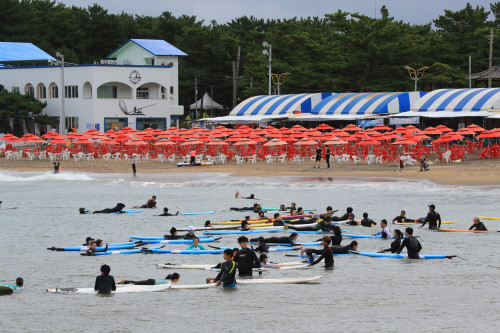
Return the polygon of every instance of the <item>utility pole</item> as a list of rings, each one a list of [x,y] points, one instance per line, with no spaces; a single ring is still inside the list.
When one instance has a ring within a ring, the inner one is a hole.
[[[198,98],[197,95],[197,79],[195,76],[195,112],[194,119],[196,119],[197,115],[198,108],[197,103]],[[190,119],[193,120],[193,118]]]
[[[61,110],[60,127],[59,131],[61,135],[67,134],[65,132],[65,94],[66,90],[65,88],[64,67],[64,54],[62,54],[58,52],[56,52],[56,57],[60,58],[61,68],[61,88],[60,92],[61,96]]]
[[[492,84],[492,67],[493,49],[493,29],[491,29],[490,32],[490,43],[489,58],[489,62],[488,81],[488,88],[491,88]]]
[[[253,77],[251,77],[250,80],[250,90],[253,91]]]
[[[211,85],[211,103],[210,107],[211,111],[211,116],[213,119],[213,85]]]
[[[271,95],[271,90],[272,72],[272,45],[264,41],[262,45],[265,48],[262,53],[268,57],[268,86],[269,84],[268,90],[268,94]]]
[[[469,90],[471,87],[471,56],[469,56]]]
[[[233,110],[236,106],[237,102],[237,95],[238,81],[239,73],[240,53],[240,48],[238,45],[237,59],[235,63],[233,60]]]

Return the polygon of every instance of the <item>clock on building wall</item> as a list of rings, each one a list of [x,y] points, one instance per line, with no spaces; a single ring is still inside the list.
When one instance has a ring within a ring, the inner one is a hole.
[[[134,70],[130,73],[129,78],[130,82],[134,84],[137,84],[141,80],[141,76],[139,72],[136,70]]]

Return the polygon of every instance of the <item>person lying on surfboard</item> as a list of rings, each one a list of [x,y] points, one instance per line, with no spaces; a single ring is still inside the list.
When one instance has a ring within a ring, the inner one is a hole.
[[[334,228],[334,226],[332,223],[332,217],[330,216],[325,216],[323,220],[317,223],[313,226],[305,226],[285,224],[284,230],[288,230],[288,229],[300,231],[328,231],[333,232]],[[319,216],[315,216],[311,221],[313,224]]]
[[[118,282],[118,284],[123,284],[144,285],[152,285],[169,284],[178,283],[181,276],[177,273],[173,273],[166,276],[165,279],[152,279],[152,278],[144,280],[138,281],[129,280],[121,279]]]
[[[402,210],[399,216],[395,217],[392,221],[392,223],[396,223],[394,222],[401,223],[405,223],[418,222],[417,219],[411,219],[406,217],[406,212],[403,210]]]
[[[96,252],[106,252],[109,244],[107,242],[105,248],[102,250],[97,250],[98,244],[97,241],[93,241],[90,246],[86,253],[82,253],[81,255],[92,256],[94,256]],[[98,245],[100,246],[102,246],[103,245]]]
[[[172,214],[168,213],[169,209],[166,207],[163,208],[163,213],[157,216],[176,216],[180,214],[180,211],[177,211],[176,214]]]
[[[98,211],[93,211],[95,212],[90,211],[86,211],[85,208],[80,208],[79,210],[80,214],[86,214],[84,213],[92,214],[96,214],[100,213],[104,214],[113,213],[126,213],[122,211],[124,207],[125,209],[125,205],[122,203],[117,203],[117,205],[113,208],[106,208],[102,210]]]
[[[23,278],[19,277],[16,280],[14,285],[6,283],[4,283],[0,284],[1,285],[3,286],[7,286],[11,288],[16,291],[19,291],[24,289],[24,282]]]
[[[289,235],[291,236],[273,237],[264,238],[260,237],[255,239],[250,239],[251,242],[259,242],[259,239],[263,239],[263,242],[267,244],[268,243],[289,244],[294,245],[298,237],[297,233],[294,232]]]
[[[269,251],[269,247],[265,242],[265,241],[264,237],[260,237],[256,240],[258,241],[258,246],[255,248],[252,249],[256,252],[267,252]]]
[[[266,268],[279,269],[283,266],[280,265],[272,264],[269,264],[267,263],[268,259],[267,255],[264,253],[259,256],[259,258],[260,264],[262,268]]]
[[[480,222],[479,218],[477,217],[475,217],[473,221],[473,225],[468,229],[470,230],[474,229],[475,230],[488,231],[488,230],[485,226],[483,222]]]
[[[333,254],[346,254],[351,252],[352,251],[357,251],[358,247],[358,242],[356,241],[352,241],[349,245],[342,247],[331,246],[330,249],[331,249]],[[303,248],[300,249],[302,255],[305,252],[308,257],[312,259],[312,254],[316,254],[320,255],[323,250],[319,249]]]
[[[144,204],[140,206],[135,206],[132,208],[157,208],[156,205],[156,196],[154,195],[153,194],[152,198],[147,201],[146,204]]]
[[[248,197],[240,197],[240,195],[239,191],[236,191],[235,198],[250,199],[257,200],[261,200],[257,198],[255,198],[254,194],[252,194]]]
[[[347,207],[346,212],[345,214],[339,217],[340,216],[332,216],[332,221],[343,221],[348,220],[349,214],[352,214],[353,210],[353,208],[351,207]]]
[[[240,208],[236,207],[232,207],[231,206],[230,211],[253,211],[254,213],[258,213],[263,210],[262,209],[260,205],[261,204],[255,203],[254,204],[252,207],[242,207]]]
[[[241,231],[249,231],[253,230],[249,227],[249,225],[248,221],[250,220],[250,216],[246,216],[244,221],[243,219],[242,223],[241,221]]]
[[[178,235],[177,229],[174,227],[173,226],[170,230],[170,235],[166,234],[165,236],[164,234],[164,238],[168,240],[182,239],[185,236]]]

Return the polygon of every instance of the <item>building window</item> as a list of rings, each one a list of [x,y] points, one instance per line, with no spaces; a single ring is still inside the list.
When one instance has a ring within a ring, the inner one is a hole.
[[[58,86],[54,84],[53,83],[50,87],[50,93],[49,98],[57,99],[58,97]]]
[[[137,88],[136,93],[136,98],[139,99],[149,99],[149,88]]]
[[[26,95],[30,95],[34,96],[34,88],[31,84],[27,84],[25,87],[25,93]]]
[[[39,99],[46,99],[47,97],[47,93],[46,88],[43,84],[39,84],[38,86],[37,97]]]
[[[78,117],[65,117],[65,129],[68,131],[72,130],[74,128],[78,129]]]
[[[117,97],[117,86],[101,86],[97,88],[97,98],[111,98],[116,99]]]
[[[173,95],[174,93],[174,86],[170,86],[170,94]]]
[[[18,86],[13,86],[12,89],[12,93],[20,93],[20,90]]]
[[[74,85],[76,86],[65,86],[65,98],[78,98],[78,86]]]
[[[140,131],[141,131],[147,128],[160,129],[164,129],[166,126],[166,118],[137,118],[136,122],[136,129]]]
[[[161,86],[161,98],[164,99],[166,98],[166,88],[163,86]]]
[[[107,131],[112,129],[113,130],[118,131],[127,126],[128,126],[128,118],[105,118],[104,121],[104,130]]]

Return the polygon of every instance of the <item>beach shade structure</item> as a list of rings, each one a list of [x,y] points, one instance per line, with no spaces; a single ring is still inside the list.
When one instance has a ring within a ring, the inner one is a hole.
[[[213,140],[210,137],[206,136],[202,136],[200,137],[196,140],[203,142],[209,142]]]
[[[406,125],[406,129],[412,133],[420,132],[421,130],[416,127],[412,125],[408,125],[407,127]]]
[[[326,124],[323,123],[319,125],[314,129],[319,130],[333,130],[334,128]]]
[[[461,135],[476,135],[476,132],[468,128],[462,128],[458,130],[455,132]]]
[[[201,141],[195,140],[197,139],[191,139],[189,140],[188,140],[182,143],[181,146],[184,146],[199,145],[204,143]]]
[[[351,124],[348,125],[341,130],[343,130],[349,132],[359,131],[363,130],[359,127],[355,125]]]
[[[133,129],[129,127],[125,127],[121,129],[120,132],[124,132],[124,133],[132,131]]]
[[[10,143],[21,142],[23,141],[18,137],[13,135],[7,134],[1,138],[0,139],[2,141],[6,143]]]
[[[95,143],[87,139],[83,139],[83,138],[81,139],[77,139],[77,140],[72,143],[74,144],[91,144]]]
[[[500,131],[487,130],[480,134],[476,136],[476,139],[496,138],[500,137]]]
[[[422,133],[420,134],[433,135],[440,135],[444,132],[433,127],[428,127],[419,133]]]
[[[411,130],[409,130],[404,127],[400,127],[396,129],[391,132],[391,133],[396,134],[407,134],[411,133]]]
[[[160,129],[154,129],[153,131],[148,134],[155,135],[160,135],[165,133],[166,132]]]
[[[99,145],[117,145],[118,143],[118,142],[110,138],[106,138],[98,142]]]
[[[309,136],[306,133],[302,132],[294,132],[289,135],[290,136],[296,138],[304,138]]]
[[[238,135],[234,135],[224,140],[226,142],[236,142],[241,140],[242,138]]]
[[[149,134],[144,134],[139,137],[142,140],[150,141],[153,140],[158,140],[155,137]]]
[[[97,133],[95,134],[91,134],[89,137],[89,139],[95,139],[93,140],[102,139],[108,138],[105,134],[101,133]]]
[[[69,142],[64,139],[60,138],[54,138],[56,139],[52,139],[49,143],[50,144],[68,144]]]
[[[109,135],[113,135],[116,134],[116,131],[115,131],[111,129],[107,131],[103,134]]]
[[[221,131],[214,130],[211,134],[210,137],[216,138],[220,137],[224,137],[231,136],[228,133]]]
[[[212,141],[207,143],[206,145],[209,146],[226,146],[230,145],[226,142],[219,139],[215,139]]]
[[[471,124],[466,127],[466,128],[470,129],[476,132],[480,132],[485,131],[485,129],[475,124]]]
[[[402,140],[398,140],[390,144],[395,145],[416,145],[417,143],[416,141],[403,139]]]
[[[168,139],[171,141],[178,142],[183,142],[187,140],[182,137],[178,136],[172,136]]]
[[[282,146],[288,144],[286,143],[288,142],[282,141],[279,139],[273,139],[264,144],[264,146],[269,147]]]
[[[331,132],[331,133],[337,136],[342,135],[350,135],[349,133],[340,129],[336,129]]]
[[[383,134],[383,135],[385,139],[386,140],[395,139],[399,138],[399,137],[395,135],[390,132],[387,132]]]
[[[387,140],[387,138],[382,134],[375,131],[375,134],[372,135],[370,132],[370,138],[374,140],[380,141],[385,140]]]
[[[266,130],[261,128],[260,128],[258,128],[254,130],[253,133],[255,135],[263,135],[267,133],[269,132],[267,131]]]
[[[303,139],[298,141],[293,144],[296,146],[310,146],[317,145],[319,144],[315,141],[309,139],[309,138],[305,138]]]
[[[164,141],[160,141],[153,144],[153,145],[158,146],[169,146],[176,145],[176,143],[171,141],[166,140]]]
[[[102,133],[101,132],[95,129],[88,129],[87,131],[82,134],[86,135],[90,135],[98,133]]]
[[[375,130],[380,131],[389,131],[393,129],[387,126],[382,124],[379,124],[372,128]]]
[[[462,139],[465,138],[461,135],[456,133],[451,132],[446,134],[445,134],[437,139],[433,141],[433,142],[437,143],[453,141]]]
[[[253,135],[249,137],[249,139],[258,143],[265,143],[269,141],[264,138],[257,135]]]
[[[355,133],[354,134],[353,132],[352,137],[359,139],[368,138],[369,136],[369,135],[361,131]]]
[[[139,146],[145,145],[149,144],[145,142],[140,139],[136,138],[133,139],[125,143],[125,145],[132,146]]]
[[[285,135],[281,137],[280,136],[279,140],[289,142],[287,143],[294,142],[295,142],[299,140],[289,135]]]
[[[129,136],[125,134],[120,134],[114,137],[115,142],[116,141],[127,141],[132,140],[132,137]]]
[[[299,131],[305,131],[306,129],[306,128],[300,125],[295,125],[289,129],[292,129],[290,130]]]
[[[336,139],[331,139],[325,142],[324,144],[327,145],[343,145],[347,143],[347,142],[340,139],[338,138],[334,138]]]
[[[270,137],[279,138],[283,136],[283,134],[279,132],[273,131],[275,132],[269,132],[263,135],[266,137]]]
[[[60,138],[64,137],[60,134],[53,131],[49,131],[49,132],[43,135],[42,134],[42,138],[48,139],[49,138],[55,139],[56,138]]]
[[[185,139],[190,139],[198,137],[199,135],[192,133],[183,133],[181,134],[180,132],[179,136],[180,135]]]
[[[419,141],[429,139],[430,139],[432,138],[424,134],[421,134],[421,131],[420,133],[416,133],[414,136],[414,137],[419,139]]]
[[[437,127],[436,125],[436,129],[441,130],[443,132],[450,132],[453,130],[451,129],[446,126],[442,125],[438,125]]]
[[[257,143],[254,141],[249,139],[243,138],[245,139],[241,139],[233,144],[235,146],[241,146],[250,145],[254,145]]]
[[[149,127],[145,129],[144,128],[143,132],[149,133],[153,131],[154,131],[154,129]]]
[[[326,138],[322,135],[312,135],[314,136],[310,136],[309,139],[310,140],[321,141],[325,141],[328,139]]]
[[[276,130],[276,127],[272,126],[273,125],[269,125],[264,128],[264,129],[269,131],[270,130]]]
[[[46,143],[48,142],[38,137],[35,137],[31,139],[29,139],[31,140],[26,142],[33,143]]]
[[[370,138],[363,140],[356,143],[358,145],[379,145],[382,144],[378,141],[374,140]]]

